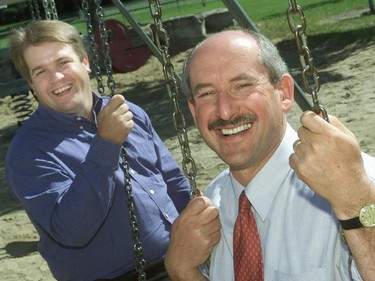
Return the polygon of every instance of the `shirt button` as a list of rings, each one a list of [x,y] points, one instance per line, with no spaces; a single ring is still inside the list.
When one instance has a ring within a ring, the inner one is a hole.
[[[76,121],[81,121],[82,118],[80,117],[76,117]]]
[[[79,128],[82,130],[84,129],[84,126],[81,125]]]
[[[150,195],[151,193],[152,195],[156,192],[155,191],[151,189],[150,191]]]
[[[165,216],[168,220],[169,216],[166,212]]]
[[[132,169],[128,170],[131,172],[129,173],[135,174],[135,171]]]

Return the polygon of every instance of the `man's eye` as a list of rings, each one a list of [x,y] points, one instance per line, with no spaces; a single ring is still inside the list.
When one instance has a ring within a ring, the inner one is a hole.
[[[64,60],[60,62],[60,65],[64,65],[68,63],[70,61],[66,60]]]
[[[46,72],[44,71],[46,70],[40,70],[36,72],[35,76],[38,76]]]
[[[207,98],[213,95],[214,93],[214,91],[206,91],[208,92],[203,92],[198,94],[197,97],[197,98],[202,99]]]
[[[240,89],[241,89],[249,87],[253,86],[252,85],[251,83],[242,83],[244,84],[240,84],[236,87]]]

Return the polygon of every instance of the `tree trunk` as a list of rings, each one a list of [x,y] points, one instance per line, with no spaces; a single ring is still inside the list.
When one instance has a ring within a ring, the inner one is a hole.
[[[375,10],[373,2],[373,0],[368,0],[370,11],[371,14],[375,14]]]

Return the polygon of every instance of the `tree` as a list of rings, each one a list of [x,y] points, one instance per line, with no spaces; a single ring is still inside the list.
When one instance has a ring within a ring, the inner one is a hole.
[[[373,2],[373,0],[368,0],[370,11],[371,14],[375,14],[375,10]]]

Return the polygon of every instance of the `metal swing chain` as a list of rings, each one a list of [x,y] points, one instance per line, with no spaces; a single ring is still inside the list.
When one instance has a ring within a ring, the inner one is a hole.
[[[297,49],[300,59],[302,70],[302,78],[304,86],[305,91],[312,96],[313,106],[313,111],[317,114],[322,114],[322,117],[327,121],[329,121],[328,115],[326,110],[320,103],[318,97],[318,93],[320,89],[320,82],[318,72],[314,64],[313,58],[310,50],[307,45],[307,37],[305,31],[307,26],[306,21],[303,10],[300,6],[296,4],[296,0],[288,0],[289,4],[289,7],[287,11],[287,18],[289,27],[291,31],[294,35],[296,42]],[[293,20],[293,15],[298,15],[301,22],[300,24],[296,25]]]
[[[115,82],[113,78],[112,65],[111,59],[109,55],[109,42],[108,33],[105,26],[104,19],[104,15],[103,10],[100,4],[101,4],[101,0],[94,0],[96,8],[96,14],[98,21],[99,25],[98,27],[100,32],[99,32],[103,48],[104,57],[105,61],[105,68],[107,76],[107,85],[110,91],[110,96],[114,96],[115,86]]]
[[[51,19],[51,14],[50,9],[52,12],[52,19],[56,20],[58,19],[58,15],[56,7],[54,0],[43,0],[42,4],[45,12],[45,18],[49,20]],[[42,18],[41,17],[38,5],[38,0],[28,0],[28,4],[31,17],[34,20],[39,20]]]
[[[90,12],[89,4],[87,0],[82,0],[82,8],[86,17],[87,25],[87,31],[89,39],[89,45],[90,51],[92,55],[92,59],[94,67],[94,71],[97,83],[98,89],[99,94],[105,95],[105,89],[102,78],[101,69],[99,63],[99,58],[97,48],[94,37],[94,28],[92,25],[92,21],[93,19]],[[99,24],[100,37],[102,41],[103,51],[105,59],[105,66],[107,77],[107,85],[110,92],[110,96],[114,96],[115,86],[115,82],[113,78],[112,66],[111,59],[109,55],[109,50],[108,35],[105,27],[103,11],[100,5],[101,0],[94,0],[96,13]]]
[[[58,18],[56,7],[54,0],[44,0],[42,1],[45,13],[45,18],[49,20],[51,19],[51,14],[50,9],[52,12],[52,19],[57,20]]]
[[[42,1],[45,13],[45,18],[49,20],[51,19],[51,16],[49,8],[49,4],[48,4],[47,0],[44,0]]]
[[[89,40],[89,48],[92,56],[92,60],[94,68],[95,77],[96,77],[98,91],[100,95],[104,95],[105,91],[105,90],[102,79],[100,66],[99,65],[99,58],[97,50],[97,48],[94,37],[94,30],[92,24],[92,18],[89,9],[89,4],[87,0],[82,0],[82,9],[83,9],[87,24],[87,32]]]
[[[52,17],[54,20],[58,20],[58,16],[57,9],[55,3],[55,1],[54,0],[50,0],[50,5],[52,13]]]
[[[128,163],[126,159],[126,155],[125,144],[123,144],[121,150],[122,163],[120,161],[120,166],[124,174],[124,182],[127,199],[127,202],[129,211],[130,223],[132,231],[132,238],[134,242],[135,268],[138,273],[138,281],[147,281],[145,270],[146,261],[144,257],[143,249],[142,244],[140,240],[140,232],[138,226],[135,208],[134,196],[133,198],[132,193],[132,187],[129,174],[129,167]]]
[[[130,220],[130,224],[132,232],[132,238],[134,241],[135,268],[138,273],[138,281],[146,281],[146,275],[144,270],[146,262],[144,257],[142,245],[140,239],[140,232],[138,226],[135,207],[134,199],[132,195],[132,187],[129,172],[129,166],[126,155],[125,143],[121,148],[121,160],[119,165],[123,172],[124,176],[124,184]],[[111,92],[111,96],[114,96],[115,82],[113,78],[111,59],[109,55],[109,47],[107,34],[104,23],[103,11],[98,0],[94,0],[96,7],[96,13],[99,24],[100,32],[106,63],[106,70],[108,78],[107,84]],[[99,65],[99,59],[97,53],[97,47],[95,41],[93,28],[91,22],[91,17],[87,0],[82,0],[82,6],[86,16],[89,40],[90,42],[90,50],[94,57],[95,72],[98,84],[99,91],[100,95],[104,93],[104,88],[101,77],[101,73]]]
[[[162,14],[161,5],[159,0],[149,0],[149,4],[150,12],[155,24],[156,29],[154,38],[157,46],[161,53],[162,57],[163,72],[169,97],[172,100],[174,108],[173,119],[174,125],[177,132],[183,158],[182,162],[183,170],[187,178],[189,179],[192,191],[192,196],[200,195],[201,193],[196,184],[196,177],[197,171],[195,162],[191,155],[186,127],[186,123],[184,115],[179,106],[178,99],[178,95],[179,91],[177,82],[174,76],[175,73],[173,65],[171,62],[169,52],[169,38],[167,32],[163,27],[162,19],[161,18]]]
[[[36,0],[28,0],[28,4],[30,12],[31,17],[33,20],[40,19],[40,17],[39,10],[35,8],[35,4],[36,6],[37,4]]]

